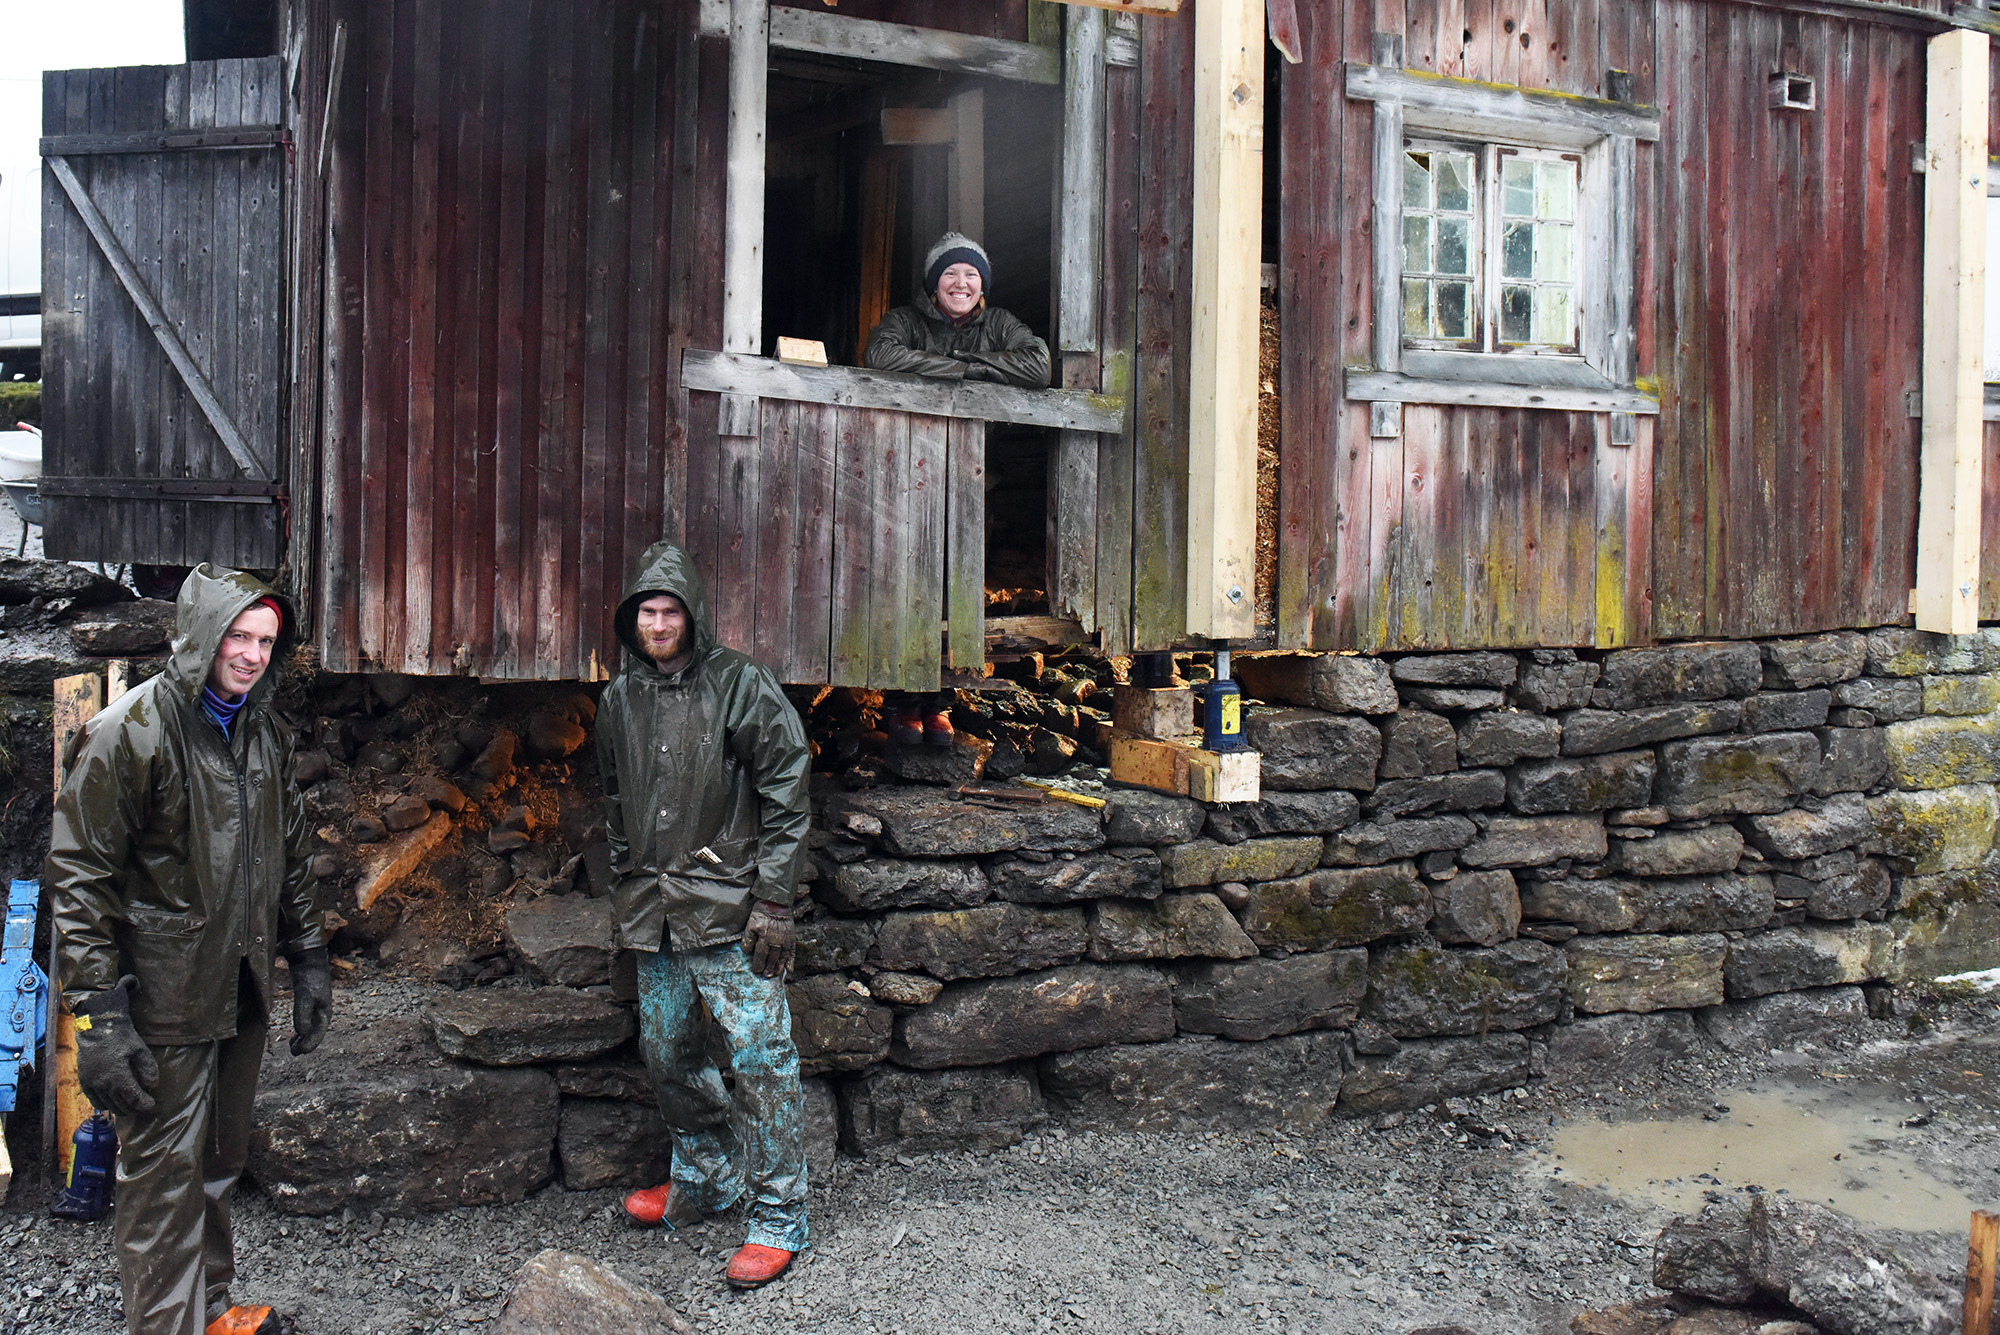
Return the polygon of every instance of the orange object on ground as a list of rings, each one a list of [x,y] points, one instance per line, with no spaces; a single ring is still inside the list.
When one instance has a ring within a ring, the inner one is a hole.
[[[652,1188],[642,1189],[629,1194],[624,1201],[624,1210],[636,1222],[649,1226],[665,1223],[671,1227],[687,1226],[700,1220],[700,1211],[686,1209],[671,1200],[672,1182]]]
[[[747,1242],[733,1256],[727,1268],[725,1277],[731,1285],[740,1288],[755,1288],[776,1279],[788,1268],[794,1257],[794,1252]]]
[[[291,1328],[286,1321],[268,1306],[249,1307],[233,1306],[207,1324],[204,1335],[287,1335]]]

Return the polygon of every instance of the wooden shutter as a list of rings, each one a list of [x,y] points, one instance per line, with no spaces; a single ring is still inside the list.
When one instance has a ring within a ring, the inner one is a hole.
[[[274,57],[161,66],[51,72],[44,79],[44,447],[45,549],[52,558],[190,566],[205,560],[265,571],[279,566],[283,529],[284,261],[281,200],[288,158],[281,121],[282,61]]]

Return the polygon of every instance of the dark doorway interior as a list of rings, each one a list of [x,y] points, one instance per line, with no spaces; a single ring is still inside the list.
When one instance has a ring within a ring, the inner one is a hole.
[[[832,365],[861,365],[868,332],[888,308],[908,302],[921,282],[920,265],[932,242],[955,223],[986,245],[994,272],[988,300],[1013,312],[1045,339],[1051,336],[1051,284],[1060,103],[1058,89],[906,68],[787,55],[773,60],[769,82],[763,327],[768,355],[780,336],[818,340]],[[1035,611],[1047,607],[1044,587],[1048,432],[994,424],[988,438],[987,587],[996,612]],[[976,192],[955,160],[960,136],[973,146],[967,160],[979,162]]]

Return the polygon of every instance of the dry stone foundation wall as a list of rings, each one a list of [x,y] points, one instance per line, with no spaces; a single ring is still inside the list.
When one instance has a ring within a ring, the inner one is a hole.
[[[1960,637],[1881,631],[1583,654],[1549,650],[1362,657],[1275,654],[1238,660],[1250,743],[1263,753],[1263,800],[1229,807],[1144,791],[1112,790],[1102,813],[1065,804],[999,810],[968,804],[940,785],[824,786],[816,793],[811,901],[791,999],[806,1069],[832,1079],[849,1150],[1003,1145],[1050,1116],[1132,1129],[1262,1123],[1308,1127],[1331,1115],[1378,1114],[1587,1071],[1618,1056],[1792,1041],[1865,1014],[1877,987],[2000,963],[2000,632]]]

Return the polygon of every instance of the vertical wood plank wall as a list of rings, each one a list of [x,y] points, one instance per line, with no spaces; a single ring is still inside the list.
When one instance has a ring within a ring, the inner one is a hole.
[[[1910,170],[1910,144],[1924,137],[1924,34],[1875,24],[1686,0],[1661,0],[1658,41],[1663,125],[1657,312],[1663,397],[1655,510],[1655,628],[1661,637],[1780,633],[1901,621],[1914,579],[1917,424],[1905,396],[1920,385],[1923,178]],[[1815,77],[1819,107],[1811,113],[1770,110],[1761,92],[1763,72],[1783,68]]]
[[[280,215],[285,162],[281,148],[254,149],[70,155],[68,164],[252,453],[269,471],[248,478],[230,454],[51,172],[42,173],[43,295],[46,376],[43,385],[45,477],[270,482],[277,476],[286,433],[284,348],[280,331],[286,229]],[[44,79],[43,133],[55,135],[279,124],[282,116],[281,61],[267,58],[56,72]],[[46,551],[52,558],[189,565],[208,560],[263,569],[279,564],[280,504],[50,495]]]
[[[1904,28],[1694,0],[1584,7],[1541,0],[1342,0],[1300,8],[1306,61],[1284,69],[1281,152],[1282,453],[1278,607],[1281,644],[1322,649],[1611,644],[1650,638],[1763,634],[1900,621],[1912,576],[1916,435],[1902,395],[1917,382],[1921,181],[1909,172],[1907,143],[1923,124],[1923,34]],[[1639,374],[1659,386],[1664,411],[1629,450],[1610,448],[1600,417],[1542,411],[1409,407],[1400,439],[1370,440],[1366,408],[1341,399],[1341,367],[1368,361],[1372,107],[1344,100],[1344,61],[1368,61],[1374,31],[1401,32],[1411,69],[1603,98],[1609,68],[1630,70],[1637,100],[1663,108],[1662,141],[1639,147]],[[1821,104],[1815,113],[1773,112],[1765,103],[1764,75],[1778,67],[1815,75]]]
[[[1978,614],[1982,620],[2000,619],[2000,422],[1989,420],[1984,423],[1983,437],[1985,450],[1983,473],[1981,564],[1981,585]],[[1989,144],[2000,147],[2000,98],[1993,98],[1989,118]],[[1996,41],[1991,58],[1992,87],[2000,88],[2000,41]],[[1989,275],[1997,258],[1989,255]],[[1988,330],[1989,341],[1994,332]]]
[[[383,0],[333,9],[349,21],[346,69],[328,181],[330,298],[320,344],[325,375],[317,636],[328,667],[553,679],[587,677],[615,665],[609,615],[633,561],[669,520],[666,470],[688,453],[677,367],[686,339],[709,342],[701,229],[676,207],[675,183],[700,171],[678,148],[696,113],[718,105],[686,1],[607,0],[581,9],[533,0],[499,0],[474,23],[440,0]]]

